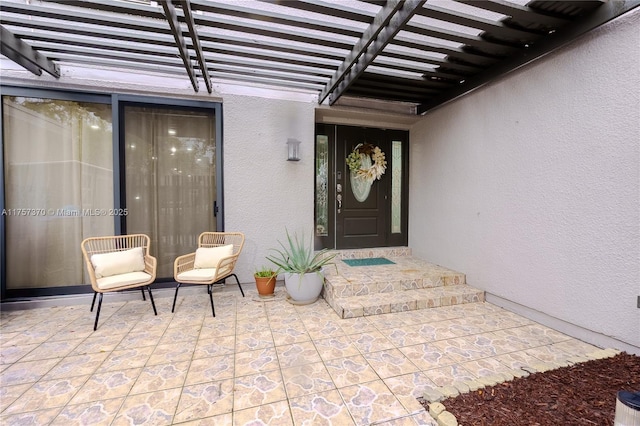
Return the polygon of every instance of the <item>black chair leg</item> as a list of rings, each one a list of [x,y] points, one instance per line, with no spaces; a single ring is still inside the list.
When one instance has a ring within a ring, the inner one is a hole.
[[[150,286],[147,286],[148,294],[149,292],[150,299],[154,312],[154,313],[157,317],[157,312],[156,308],[152,294]],[[143,289],[143,297],[144,295],[144,287]]]
[[[240,289],[242,296],[245,297],[245,295],[242,288],[237,276],[235,275],[237,274],[232,274],[228,277],[232,276],[234,277]]]
[[[91,307],[90,312],[93,312],[94,307],[96,299],[96,297],[98,293],[94,291],[94,294],[92,303]]]
[[[179,289],[181,284],[179,283],[178,282],[176,289],[174,297],[174,299],[172,307],[172,313],[174,312],[177,298],[178,292]]]
[[[212,296],[212,293],[213,285],[208,285],[208,292],[209,294],[212,311],[213,317],[215,317],[215,313],[214,304]]]
[[[98,321],[101,309],[101,306],[103,297],[103,293],[100,293],[97,310],[94,326],[94,331],[97,329]]]
[[[143,297],[143,301],[146,301],[144,290],[144,287],[141,287],[142,297]]]

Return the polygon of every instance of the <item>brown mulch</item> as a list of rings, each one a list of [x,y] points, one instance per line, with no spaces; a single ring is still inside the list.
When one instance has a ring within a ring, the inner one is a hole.
[[[591,425],[614,425],[617,392],[623,390],[635,392],[640,391],[640,357],[623,352],[611,358],[590,361],[541,373],[535,373],[525,377],[464,394],[441,401],[448,411],[454,415],[461,426],[568,425],[574,426]],[[423,404],[428,411],[428,402],[420,400]]]

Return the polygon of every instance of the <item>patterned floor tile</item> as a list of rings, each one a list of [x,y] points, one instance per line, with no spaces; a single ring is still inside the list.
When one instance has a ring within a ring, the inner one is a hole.
[[[317,363],[307,364],[282,369],[282,373],[288,398],[294,398],[300,396],[318,393],[336,388],[327,370],[322,362]]]
[[[30,361],[64,357],[68,355],[81,343],[83,339],[68,339],[70,340],[52,341],[43,343],[23,357],[20,361]]]
[[[130,392],[132,395],[145,393],[151,390],[158,391],[183,386],[189,367],[189,362],[183,362],[179,363],[165,364],[145,367],[140,374]]]
[[[12,415],[4,415],[0,416],[0,423],[4,426],[42,425],[49,425],[62,409],[63,408],[59,407],[58,408],[34,411]]]
[[[353,420],[340,394],[337,390],[328,391],[299,397],[290,400],[291,411],[295,424],[304,425],[322,426],[323,425],[329,426],[336,425],[347,426],[356,424]]]
[[[471,373],[476,377],[483,377],[493,375],[500,373],[506,373],[509,371],[509,367],[506,366],[497,359],[493,358],[485,358],[461,364],[463,368]]]
[[[339,389],[339,391],[345,402],[352,417],[357,425],[368,425],[374,423],[379,423],[409,414],[398,400],[387,387],[381,379],[375,381]]]
[[[123,397],[128,395],[143,369],[141,368],[134,368],[125,370],[105,372],[96,374],[88,378],[81,388],[69,403],[73,405],[97,401],[107,399],[114,399],[119,397]]]
[[[461,337],[457,338],[434,342],[430,345],[457,362],[465,362],[493,355],[491,354],[487,354],[485,350],[476,346],[470,338],[466,337]]]
[[[175,413],[174,422],[177,423],[199,419],[232,412],[233,406],[233,379],[227,379],[221,381],[202,383],[190,386],[185,386],[182,390],[179,403]]]
[[[185,385],[191,385],[226,379],[233,378],[234,374],[234,355],[222,355],[222,356],[207,358],[201,358],[192,361],[188,368],[188,372],[186,376]]]
[[[235,354],[235,377],[265,372],[277,369],[279,369],[278,356],[277,358],[276,348],[272,347],[253,351],[248,351]]]
[[[157,426],[169,425],[172,424],[173,416],[179,401],[181,392],[181,388],[174,388],[154,392],[127,396],[123,402],[119,411],[112,423],[113,426],[123,426],[147,424]]]
[[[94,373],[109,355],[108,353],[91,353],[93,354],[78,355],[65,357],[43,377],[43,380],[51,380],[86,375],[90,375]]]
[[[272,327],[272,333],[275,345],[276,346],[291,345],[289,344],[299,343],[311,340],[311,336],[307,332],[305,328],[302,324],[298,323],[298,324],[287,325],[276,328]]]
[[[359,355],[360,353],[358,349],[348,336],[344,335],[334,337],[317,340],[314,341],[315,346],[322,360],[327,361],[334,359]]]
[[[113,371],[146,366],[154,349],[151,345],[146,347],[117,350],[109,353],[107,357],[97,370],[99,372]]]
[[[141,348],[151,346],[155,347],[157,344],[163,330],[151,331],[136,332],[130,333],[123,338],[115,350],[119,350],[137,348]]]
[[[39,381],[20,396],[16,401],[3,411],[3,414],[16,414],[34,410],[35,409],[49,409],[66,405],[78,391],[87,379],[87,376],[78,376],[72,378],[46,381],[46,380]]]
[[[359,334],[367,332],[376,331],[377,329],[375,325],[366,317],[357,317],[355,318],[345,319],[341,320],[339,324],[345,334],[349,335],[354,334]]]
[[[449,320],[445,320],[429,324],[424,324],[419,327],[417,331],[427,342],[438,341],[458,337],[456,333],[450,328],[456,324]]]
[[[391,341],[396,347],[401,347],[419,344],[424,343],[434,340],[430,338],[412,328],[416,327],[406,327],[406,329],[399,328],[387,330],[383,330],[383,333],[387,339]]]
[[[535,363],[539,363],[541,359],[539,359],[534,356],[529,354],[527,350],[522,350],[496,356],[495,359],[496,359],[503,364],[512,369],[520,369],[523,367],[529,366]]]
[[[3,365],[16,363],[40,346],[40,345],[36,343],[32,344],[24,345],[11,345],[3,343],[0,349],[0,364],[4,364]]]
[[[231,335],[232,336],[225,336],[208,339],[199,339],[195,348],[195,353],[192,348],[186,351],[193,353],[193,359],[206,358],[223,355],[233,354],[235,351],[235,336]],[[176,346],[174,345],[162,345],[169,347]]]
[[[319,354],[314,344],[310,341],[306,341],[298,343],[276,347],[279,363],[281,368],[286,368],[311,363],[319,362],[321,359]]]
[[[473,380],[475,376],[458,364],[437,368],[424,371],[424,374],[433,382],[438,386],[445,386],[450,384],[455,381],[466,381]]]
[[[186,325],[185,328],[178,326],[174,326],[173,322],[170,327],[164,333],[158,343],[158,344],[162,345],[167,344],[175,344],[179,342],[188,341],[197,341],[200,334],[200,327]]]
[[[233,426],[233,413],[227,413],[225,414],[219,415],[200,419],[186,422],[179,424],[182,426],[209,426],[213,425],[218,426]]]
[[[334,359],[325,362],[325,365],[335,384],[339,388],[345,387],[372,381],[380,378],[362,355],[356,355],[350,357]]]
[[[433,420],[416,402],[426,389],[512,368],[519,368],[545,361],[562,361],[598,349],[488,303],[474,303],[342,320],[322,298],[312,305],[298,306],[286,302],[284,286],[271,301],[260,300],[250,284],[243,299],[235,287],[214,290],[217,317],[212,317],[206,290],[179,296],[176,312],[170,314],[174,291],[157,297],[159,316],[154,316],[148,301],[110,302],[104,304],[98,331],[92,331],[95,315],[89,312],[88,305],[17,311],[0,311],[0,413],[1,424],[50,424],[59,425],[130,424],[240,425],[253,424],[337,424],[434,425]]]
[[[389,340],[379,331],[372,331],[363,333],[350,335],[349,337],[356,346],[362,353],[379,351],[394,348],[393,343]]]
[[[47,328],[37,328],[26,330],[20,333],[11,339],[6,342],[7,345],[18,345],[41,344],[50,338],[54,334],[54,330]]]
[[[195,345],[195,341],[191,340],[182,342],[178,345],[172,344],[159,345],[155,347],[152,347],[153,351],[147,361],[145,365],[154,365],[179,362],[188,361],[195,357],[194,349]]]
[[[233,320],[219,321],[209,323],[205,322],[202,327],[198,336],[198,340],[201,341],[213,340],[228,336],[235,336],[236,332],[236,324],[235,319],[231,319]]]
[[[290,410],[289,405],[286,401],[282,401],[273,403],[234,412],[233,417],[233,426],[243,426],[247,425],[256,426],[292,426],[294,425]]]
[[[62,358],[56,358],[52,359],[38,361],[20,362],[11,365],[0,373],[0,384],[2,387],[26,383],[35,382],[39,380],[55,366],[64,359]]]
[[[58,415],[51,424],[54,426],[107,426],[111,424],[116,415],[123,403],[125,397],[113,399],[105,399],[93,402],[75,405],[67,405]]]
[[[403,347],[399,349],[407,358],[421,370],[427,370],[453,364],[457,361],[448,356],[432,344],[424,343],[426,344],[421,344]]]
[[[402,352],[397,349],[391,349],[377,352],[364,353],[364,357],[380,378],[384,379],[389,377],[398,376],[411,373],[418,371],[418,367],[409,360]]]
[[[121,335],[101,335],[103,336],[93,335],[81,342],[71,353],[71,355],[80,355],[113,351],[123,338]]]
[[[595,351],[599,349],[598,347],[592,345],[582,341],[575,339],[570,339],[563,341],[559,342],[552,345],[555,349],[560,349],[558,350],[564,351],[570,354],[587,354]]]
[[[8,406],[12,404],[32,386],[32,383],[27,383],[18,385],[10,386],[0,386],[0,413],[4,411]]]
[[[244,376],[236,378],[234,382],[234,396],[233,407],[235,411],[271,403],[279,401],[286,400],[286,394],[281,372],[278,370],[273,370],[267,372]]]
[[[389,389],[399,400],[408,412],[414,412],[416,408],[417,399],[423,396],[425,390],[432,389],[437,387],[423,372],[415,372],[414,373],[388,378],[383,380]]]
[[[236,337],[235,352],[241,352],[250,351],[272,347],[274,346],[274,342],[271,331],[263,328],[261,331],[249,332],[250,333],[238,334]]]
[[[306,322],[305,326],[309,335],[315,340],[324,338],[332,336],[338,336],[343,334],[344,332],[340,325],[340,321],[334,318],[330,319],[324,319],[320,318],[317,322]],[[330,316],[335,317],[334,312]]]

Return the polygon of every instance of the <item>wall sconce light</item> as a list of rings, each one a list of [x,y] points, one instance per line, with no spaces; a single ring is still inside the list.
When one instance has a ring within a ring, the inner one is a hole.
[[[299,146],[301,142],[298,140],[289,138],[287,141],[288,153],[288,161],[299,161],[300,159]]]

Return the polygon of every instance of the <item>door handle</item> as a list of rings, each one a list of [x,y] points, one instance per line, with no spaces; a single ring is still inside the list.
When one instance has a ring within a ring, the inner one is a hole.
[[[341,211],[342,200],[342,196],[341,194],[337,194],[336,199],[338,205],[337,212],[340,213]]]

